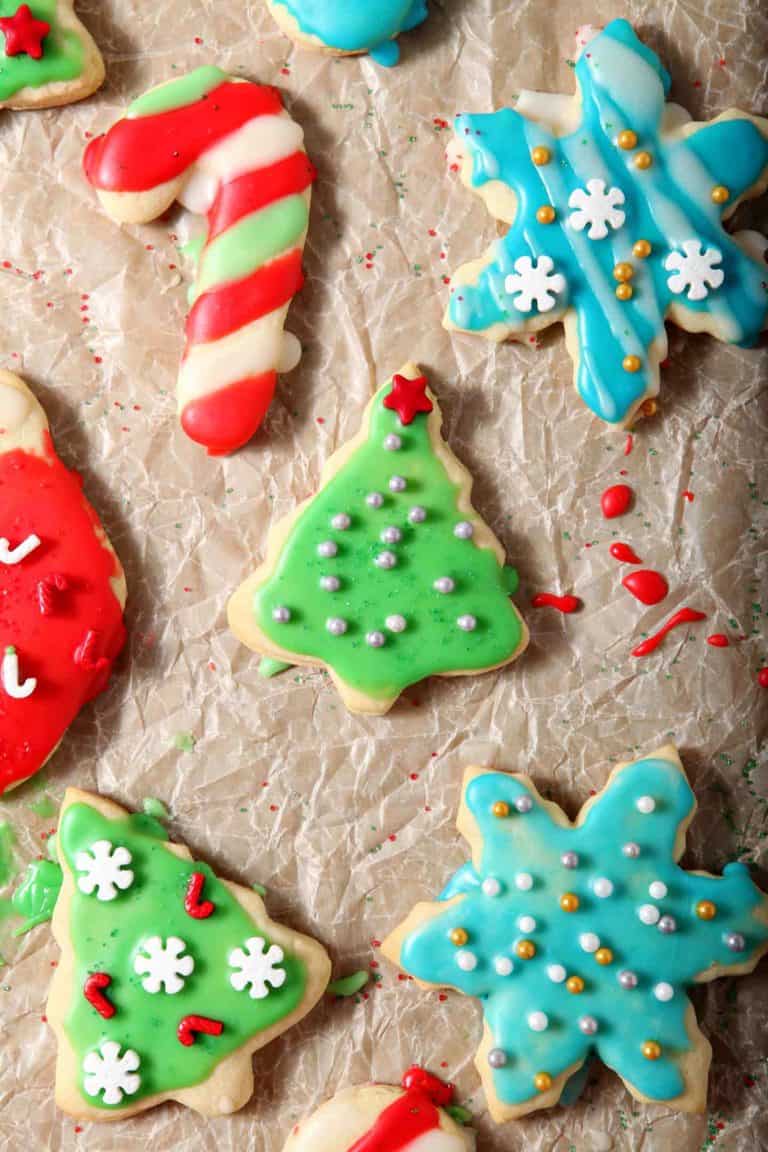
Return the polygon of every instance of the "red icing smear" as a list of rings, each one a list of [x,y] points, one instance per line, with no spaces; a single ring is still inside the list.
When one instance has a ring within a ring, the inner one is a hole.
[[[0,534],[14,544],[35,533],[42,544],[16,566],[0,565],[0,644],[17,648],[21,678],[36,677],[37,689],[26,699],[12,699],[0,687],[0,791],[36,772],[50,755],[83,705],[105,687],[111,667],[126,640],[121,608],[110,582],[121,573],[119,561],[97,536],[102,531],[97,516],[83,495],[80,478],[61,463],[46,431],[42,456],[18,450],[0,456]],[[64,578],[67,585],[58,610],[48,614],[41,611],[38,588],[42,582]],[[98,632],[100,640],[99,660],[94,668],[76,662],[75,655],[90,632]]]
[[[635,564],[640,564],[642,561],[628,544],[621,542],[616,542],[610,545],[610,554],[613,558],[622,563]]]
[[[180,176],[207,150],[256,116],[277,115],[282,111],[281,97],[275,88],[260,85],[225,82],[191,104],[159,114],[120,120],[106,134],[91,141],[84,154],[83,166],[88,181],[98,189],[119,192],[147,191]]]
[[[83,991],[85,999],[90,1003],[102,1018],[109,1019],[115,1015],[116,1009],[114,1005],[105,995],[105,991],[112,983],[111,977],[106,973],[92,973],[86,980]]]
[[[617,484],[606,489],[601,496],[601,507],[603,515],[606,519],[611,519],[622,515],[627,512],[631,504],[633,496],[633,491],[627,484]]]
[[[757,678],[759,685],[764,688],[768,688],[768,667],[765,667],[759,670]]]
[[[402,1080],[404,1093],[381,1113],[372,1127],[349,1148],[346,1152],[403,1152],[411,1142],[423,1135],[440,1127],[440,1108],[450,1103],[453,1097],[453,1088],[418,1067],[408,1069]]]
[[[196,1035],[202,1033],[206,1035],[217,1036],[222,1034],[224,1026],[222,1022],[215,1019],[197,1015],[189,1015],[182,1018],[177,1029],[177,1036],[182,1045],[189,1047],[195,1043]]]
[[[633,449],[634,442],[632,433],[628,433],[626,438],[624,450],[624,456],[630,455]]]
[[[629,573],[622,581],[623,586],[637,599],[645,605],[656,605],[665,599],[669,590],[668,582],[660,573],[652,570],[640,570]]]
[[[667,634],[673,629],[688,623],[693,623],[705,619],[707,614],[685,607],[676,613],[654,634],[646,639],[631,652],[634,657],[643,657],[650,654],[658,648]]]
[[[206,919],[215,911],[215,905],[210,901],[201,899],[205,878],[204,874],[200,872],[193,872],[189,879],[183,905],[187,914],[196,919]]]
[[[730,642],[727,636],[721,633],[716,633],[707,637],[707,644],[713,647],[720,648],[725,648],[730,646]]]
[[[532,600],[532,606],[537,608],[542,607],[552,607],[565,614],[570,614],[576,612],[582,605],[582,601],[578,598],[572,595],[557,595],[545,592],[536,594]]]
[[[187,403],[184,407],[181,416],[181,423],[184,430],[191,439],[205,446],[210,456],[227,455],[247,443],[259,428],[273,399],[277,380],[277,373],[272,371],[246,379]]]

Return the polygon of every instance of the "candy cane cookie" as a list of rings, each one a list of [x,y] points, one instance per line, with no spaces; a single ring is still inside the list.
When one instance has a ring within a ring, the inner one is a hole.
[[[105,134],[90,143],[84,157],[84,170],[110,217],[121,223],[146,223],[160,217],[174,201],[207,218],[207,232],[199,252],[186,327],[186,345],[178,380],[178,408],[184,432],[214,455],[229,454],[245,444],[261,425],[274,393],[277,373],[292,370],[302,354],[297,339],[283,330],[290,301],[303,285],[302,254],[307,232],[314,169],[303,147],[303,129],[286,113],[277,89],[229,77],[217,67],[207,66],[151,90],[132,103],[124,116]]]

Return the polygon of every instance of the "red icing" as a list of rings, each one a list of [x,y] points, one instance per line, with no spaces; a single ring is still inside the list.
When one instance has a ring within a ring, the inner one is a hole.
[[[642,563],[641,559],[637,556],[633,549],[628,544],[621,542],[616,542],[611,545],[609,550],[612,557],[621,563],[636,564]]]
[[[632,502],[633,492],[627,484],[619,484],[610,487],[604,491],[601,497],[601,505],[603,516],[608,520],[622,515],[627,512]]]
[[[221,187],[208,214],[208,243],[245,216],[265,207],[274,201],[289,195],[301,193],[313,183],[317,172],[305,152],[299,151],[273,165],[248,172]]]
[[[197,101],[173,110],[148,116],[119,120],[106,134],[91,141],[85,151],[83,163],[87,179],[95,188],[118,192],[147,191],[182,175],[207,150],[256,116],[269,114],[278,115],[283,109],[278,90],[266,86],[225,82]]]
[[[673,629],[688,623],[693,623],[705,619],[707,614],[685,607],[676,613],[654,634],[642,642],[631,652],[634,657],[643,657],[650,654],[658,648],[667,634]]]
[[[63,606],[63,601],[58,594],[66,592],[68,588],[67,578],[59,574],[54,574],[38,581],[37,594],[39,611],[43,615],[51,615]]]
[[[758,682],[760,686],[764,688],[768,688],[768,667],[764,667],[759,670],[757,677]]]
[[[669,590],[668,581],[659,573],[652,570],[640,570],[629,573],[622,581],[623,586],[637,599],[645,605],[656,605],[665,599]]]
[[[411,424],[417,413],[430,413],[433,409],[433,405],[426,394],[427,378],[422,376],[412,380],[396,374],[393,378],[391,391],[383,400],[383,406],[396,412],[402,424],[407,425]]]
[[[557,595],[545,592],[536,594],[532,600],[532,607],[552,607],[565,614],[570,614],[576,612],[582,605],[582,601],[578,598],[572,595]]]
[[[188,317],[186,329],[187,341],[187,353],[192,345],[213,341],[227,335],[284,305],[299,291],[304,282],[301,250],[297,249],[257,269],[251,276],[208,291],[198,298]]]
[[[116,1008],[105,994],[105,990],[110,987],[113,979],[106,973],[97,972],[92,974],[87,978],[83,989],[84,997],[104,1019],[109,1019],[116,1014]]]
[[[261,425],[274,395],[276,384],[276,372],[268,372],[241,381],[192,401],[185,405],[181,417],[182,426],[189,437],[207,447],[209,456],[224,455],[234,451],[248,442]]]
[[[0,645],[14,645],[19,656],[20,678],[36,677],[37,689],[26,699],[12,699],[0,688],[0,792],[35,773],[48,758],[83,705],[105,687],[111,668],[125,641],[122,610],[110,583],[120,572],[120,563],[99,537],[101,530],[96,514],[84,498],[79,477],[58,460],[47,432],[42,456],[18,450],[0,455],[0,533],[14,545],[35,533],[43,543],[16,566],[0,565]],[[98,659],[94,665],[75,662],[75,655],[90,632],[99,633]],[[58,590],[50,612],[41,611],[39,586],[51,581]]]
[[[419,1068],[410,1068],[403,1078],[404,1094],[382,1111],[372,1127],[349,1148],[347,1152],[403,1152],[411,1142],[428,1132],[438,1129],[440,1125],[440,1115],[439,1108],[450,1103],[453,1095],[453,1088]]]
[[[0,29],[5,37],[4,55],[11,57],[24,53],[36,60],[42,59],[43,53],[42,40],[50,33],[50,24],[44,21],[35,19],[28,5],[24,4],[19,7],[14,15],[0,19]]]
[[[716,633],[707,637],[707,644],[713,647],[720,648],[725,648],[730,646],[730,642],[727,636],[721,633]]]
[[[624,450],[624,455],[627,456],[631,454],[634,445],[633,436],[631,433],[628,433],[626,438]]]
[[[204,874],[200,872],[194,872],[190,876],[184,900],[184,907],[188,915],[196,919],[206,919],[215,911],[215,905],[210,901],[201,899],[205,878]]]
[[[197,1015],[189,1015],[182,1018],[177,1029],[177,1035],[180,1042],[185,1046],[190,1046],[194,1044],[196,1035],[202,1033],[207,1035],[218,1036],[223,1033],[223,1022],[210,1018]]]

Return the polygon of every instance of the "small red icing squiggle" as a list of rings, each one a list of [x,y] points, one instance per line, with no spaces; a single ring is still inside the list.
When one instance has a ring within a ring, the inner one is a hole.
[[[694,623],[705,619],[707,614],[685,607],[676,613],[654,634],[642,642],[631,652],[634,657],[643,657],[650,654],[658,648],[667,634],[673,629],[688,623]]]
[[[90,975],[86,980],[83,990],[84,997],[104,1019],[111,1019],[116,1013],[116,1006],[105,996],[105,990],[110,987],[113,979],[106,973],[98,972]]]
[[[450,1104],[453,1097],[453,1088],[420,1068],[414,1067],[405,1072],[402,1082],[404,1093],[380,1114],[372,1127],[349,1148],[346,1152],[403,1152],[414,1141],[426,1133],[440,1128],[440,1108]]]
[[[531,602],[533,607],[552,607],[565,614],[570,614],[576,612],[582,605],[582,601],[575,596],[568,594],[564,595],[560,595],[544,592],[535,595]]]
[[[195,1042],[196,1035],[201,1033],[206,1035],[217,1036],[222,1034],[224,1026],[222,1022],[215,1019],[197,1015],[186,1015],[180,1022],[177,1029],[177,1035],[180,1043],[187,1047],[192,1046]]]
[[[718,632],[707,637],[707,644],[713,647],[720,648],[725,648],[730,646],[729,638],[724,634]]]
[[[206,876],[201,872],[193,872],[190,876],[185,894],[184,903],[185,910],[190,917],[197,919],[206,919],[215,911],[215,905],[209,900],[202,900],[201,898]]]
[[[641,559],[628,544],[621,542],[614,542],[609,549],[610,555],[620,563],[637,564],[643,563]]]
[[[633,449],[634,443],[632,434],[628,433],[626,438],[624,450],[624,456],[629,456]]]

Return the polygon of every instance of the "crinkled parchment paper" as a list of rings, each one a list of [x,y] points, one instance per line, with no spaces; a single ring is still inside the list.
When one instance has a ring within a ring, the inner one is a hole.
[[[766,355],[673,331],[658,417],[638,427],[628,458],[622,433],[599,424],[576,398],[562,336],[546,333],[539,348],[449,337],[440,326],[450,271],[481,252],[496,232],[485,208],[445,170],[446,122],[459,110],[487,111],[512,100],[521,87],[570,91],[574,30],[581,24],[626,14],[664,58],[674,77],[673,96],[702,119],[732,105],[766,111],[768,20],[759,0],[616,4],[437,0],[428,24],[403,40],[403,64],[388,72],[363,59],[337,61],[294,51],[256,0],[85,1],[78,9],[106,55],[105,88],[87,103],[49,112],[0,114],[0,364],[26,376],[49,412],[58,450],[82,475],[127,570],[130,643],[109,690],[79,718],[41,779],[3,800],[0,810],[15,832],[18,867],[41,852],[56,815],[41,816],[69,783],[99,790],[131,807],[155,795],[172,811],[171,833],[228,877],[267,886],[269,912],[326,943],[339,976],[369,965],[377,981],[358,1000],[326,1000],[306,1021],[255,1057],[256,1094],[241,1114],[212,1123],[174,1104],[113,1126],[77,1125],[53,1107],[55,1047],[43,1010],[56,949],[45,925],[15,941],[3,922],[0,1004],[0,1146],[10,1149],[122,1150],[141,1141],[154,1152],[238,1149],[278,1152],[294,1121],[339,1086],[372,1078],[393,1082],[415,1060],[457,1081],[459,1099],[475,1112],[480,1149],[570,1152],[745,1150],[768,1145],[767,970],[699,989],[694,997],[714,1050],[709,1116],[689,1117],[635,1103],[612,1073],[597,1072],[581,1104],[497,1129],[487,1116],[472,1058],[482,1029],[479,1006],[467,998],[421,991],[378,958],[376,944],[420,898],[431,898],[466,855],[453,826],[467,747],[509,769],[525,769],[572,813],[619,760],[676,738],[700,800],[685,862],[718,871],[730,857],[750,860],[766,882],[766,694],[755,680],[766,655]],[[431,682],[410,690],[385,720],[348,716],[324,674],[294,671],[267,682],[225,627],[225,599],[259,560],[268,526],[314,489],[326,457],[355,432],[373,387],[409,357],[421,361],[442,401],[450,444],[476,475],[476,502],[521,572],[520,602],[532,630],[532,646],[516,665],[485,677]],[[175,211],[157,225],[119,230],[101,211],[79,168],[86,135],[106,129],[131,97],[173,74],[207,62],[281,87],[320,169],[306,254],[309,283],[290,311],[289,326],[306,345],[302,365],[282,381],[265,429],[247,450],[226,461],[209,460],[178,428],[174,398],[189,269],[177,248],[200,224]],[[671,582],[668,602],[646,610],[622,590],[610,540],[625,539]],[[711,614],[707,623],[673,634],[656,656],[633,661],[632,645],[684,602]],[[635,510],[619,523],[601,519],[598,496],[624,470],[637,495]],[[529,607],[531,595],[543,589],[577,592],[585,608],[572,618]],[[728,650],[710,648],[704,638],[719,630],[735,639]],[[766,228],[766,201],[741,216]]]

